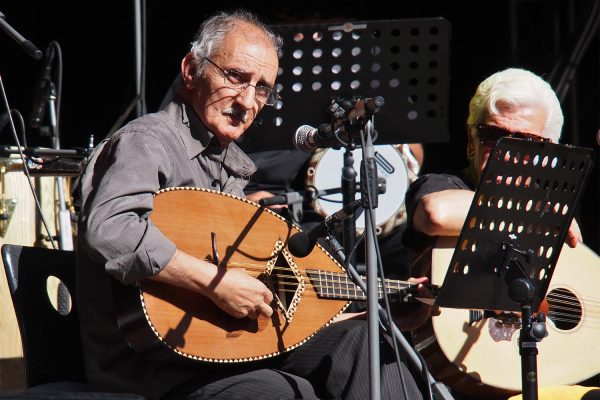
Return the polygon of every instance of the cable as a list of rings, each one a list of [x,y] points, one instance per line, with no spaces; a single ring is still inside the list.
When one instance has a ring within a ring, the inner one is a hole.
[[[347,257],[348,259],[349,260],[345,263],[348,264],[353,257],[357,249],[359,244],[361,244],[365,237],[365,234],[366,230],[363,230],[363,231],[355,241],[355,242],[352,248],[349,252]]]
[[[20,125],[21,132],[22,136],[23,144],[24,147],[27,147],[26,134],[26,127],[24,119],[22,115],[18,110],[14,109],[10,111],[15,114],[18,118]]]
[[[26,136],[26,129],[24,119],[22,115],[19,110],[15,109],[10,109],[10,113],[14,115],[19,119],[22,137],[24,147],[27,147]],[[9,122],[10,118],[8,113],[4,113],[0,118],[0,132],[3,131],[6,126]]]
[[[60,126],[61,107],[62,101],[63,73],[63,60],[61,47],[57,41],[51,41],[50,44],[54,46],[55,52],[57,59],[57,71],[59,71],[55,74],[56,84],[56,98],[55,102],[56,106],[56,124],[59,128]]]

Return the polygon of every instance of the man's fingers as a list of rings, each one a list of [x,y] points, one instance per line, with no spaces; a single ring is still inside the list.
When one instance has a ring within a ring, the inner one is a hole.
[[[568,233],[566,240],[566,242],[569,246],[573,248],[577,246],[578,243],[583,243],[583,240],[581,232],[579,227],[577,221],[573,219],[569,228]]]
[[[408,283],[415,284],[423,284],[428,282],[428,277],[421,277],[417,278],[413,277],[411,277],[408,279]]]
[[[265,290],[263,294],[263,299],[266,304],[270,304],[273,300],[273,293],[265,287]]]
[[[268,304],[262,303],[257,308],[257,313],[263,316],[267,317],[271,317],[272,313],[273,315],[273,310]]]
[[[569,232],[568,236],[567,234],[566,242],[569,247],[574,248],[576,247],[578,242],[576,238]]]

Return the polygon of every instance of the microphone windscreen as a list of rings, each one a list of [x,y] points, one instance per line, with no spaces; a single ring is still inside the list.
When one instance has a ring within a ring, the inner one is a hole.
[[[307,256],[311,252],[314,247],[315,243],[310,240],[308,236],[305,232],[299,232],[290,237],[288,244],[288,248],[291,254],[296,257],[303,257]]]
[[[286,196],[282,195],[275,195],[273,196],[268,198],[264,198],[259,200],[258,204],[265,207],[273,205],[283,205],[287,204],[287,201]]]
[[[308,125],[302,125],[297,129],[293,139],[293,143],[295,148],[302,151],[309,152],[313,151],[314,149],[308,142],[308,137],[311,131],[315,130],[314,128]]]

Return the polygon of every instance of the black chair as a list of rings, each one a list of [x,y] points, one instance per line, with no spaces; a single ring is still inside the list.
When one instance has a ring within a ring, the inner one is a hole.
[[[7,394],[0,394],[0,398],[18,396],[14,398],[49,398],[89,399],[93,398],[114,399],[143,399],[136,395],[101,393],[95,392],[92,386],[87,383],[85,375],[75,294],[75,252],[17,245],[5,244],[1,250],[4,267],[20,331],[24,356],[26,385],[28,389],[19,393]],[[70,297],[70,309],[59,302],[53,304],[48,295],[47,282],[52,275],[60,280],[59,291],[63,293],[68,290]]]

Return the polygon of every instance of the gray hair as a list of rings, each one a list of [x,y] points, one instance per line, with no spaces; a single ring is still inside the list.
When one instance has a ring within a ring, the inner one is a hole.
[[[202,75],[207,64],[205,57],[211,58],[213,52],[217,50],[224,39],[225,35],[232,29],[236,22],[244,22],[253,25],[262,31],[265,36],[272,44],[277,54],[280,54],[283,43],[282,38],[278,35],[256,15],[246,10],[236,10],[229,12],[222,11],[213,15],[207,19],[201,24],[191,45],[191,51],[196,69],[196,76]]]
[[[527,70],[515,68],[509,68],[492,75],[480,83],[469,105],[469,115],[466,123],[471,129],[473,136],[477,131],[476,126],[482,123],[491,116],[501,114],[497,105],[500,101],[506,103],[513,107],[519,107],[542,106],[547,112],[547,117],[542,134],[556,143],[559,141],[564,120],[560,103],[554,91],[548,83],[537,75]]]

